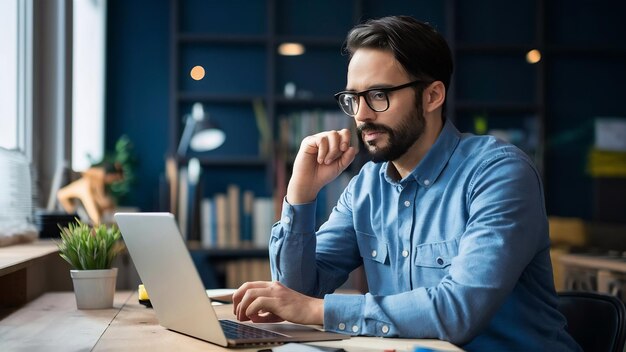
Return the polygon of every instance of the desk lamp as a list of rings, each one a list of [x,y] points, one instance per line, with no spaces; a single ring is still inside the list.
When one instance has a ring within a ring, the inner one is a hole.
[[[219,128],[215,123],[211,121],[207,113],[205,113],[202,103],[193,103],[191,114],[187,116],[182,136],[178,147],[177,154],[183,158],[186,154],[189,148],[194,151],[201,152],[213,150],[221,146],[224,142],[226,138],[224,131]]]

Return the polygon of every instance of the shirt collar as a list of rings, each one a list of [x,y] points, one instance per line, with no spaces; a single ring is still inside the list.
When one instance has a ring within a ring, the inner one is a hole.
[[[460,140],[461,134],[450,120],[447,118],[441,132],[432,146],[425,156],[411,173],[404,179],[399,182],[402,183],[413,179],[423,187],[429,187],[435,182],[447,164],[458,144]],[[387,170],[389,166],[389,162],[385,162],[380,171],[386,180],[391,183],[397,183],[387,176]]]

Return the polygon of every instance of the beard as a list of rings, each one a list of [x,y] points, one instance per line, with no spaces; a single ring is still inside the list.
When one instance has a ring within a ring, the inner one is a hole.
[[[425,128],[425,121],[421,104],[416,108],[402,118],[396,129],[384,125],[367,122],[359,126],[357,129],[359,137],[367,149],[372,161],[376,163],[395,160],[401,157],[421,136],[424,132]],[[378,144],[382,141],[375,140],[367,142],[363,141],[363,132],[381,132],[387,134],[387,145],[381,148]]]

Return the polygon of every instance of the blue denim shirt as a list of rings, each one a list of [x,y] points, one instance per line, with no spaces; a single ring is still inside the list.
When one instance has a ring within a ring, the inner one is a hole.
[[[388,163],[369,163],[351,180],[325,224],[315,231],[315,203],[292,205],[284,201],[281,220],[273,227],[270,242],[270,258],[273,278],[302,293],[324,298],[324,329],[355,335],[416,338],[435,338],[449,341],[471,351],[571,351],[580,349],[565,330],[566,320],[558,311],[549,252],[548,226],[540,177],[529,158],[517,148],[492,137],[462,134],[447,120],[435,144],[411,174],[398,182],[387,175]],[[350,272],[360,265],[364,265],[369,291],[366,295],[344,295],[331,293],[346,280]]]

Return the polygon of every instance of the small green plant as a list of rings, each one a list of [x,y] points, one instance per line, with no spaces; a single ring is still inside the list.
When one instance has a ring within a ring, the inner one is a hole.
[[[107,194],[113,198],[115,204],[120,204],[126,197],[130,193],[136,178],[134,170],[137,162],[133,144],[128,136],[123,135],[115,142],[114,151],[107,151],[101,161],[97,163],[89,154],[88,157],[91,162],[92,166],[104,167],[107,174],[115,174],[119,176],[105,184]]]
[[[75,223],[70,223],[67,227],[61,228],[61,242],[57,244],[60,252],[60,256],[70,264],[74,268],[78,270],[93,270],[110,269],[114,259],[125,246],[119,241],[121,234],[118,228],[114,226],[108,227],[102,224],[96,227],[86,224],[77,219]]]

